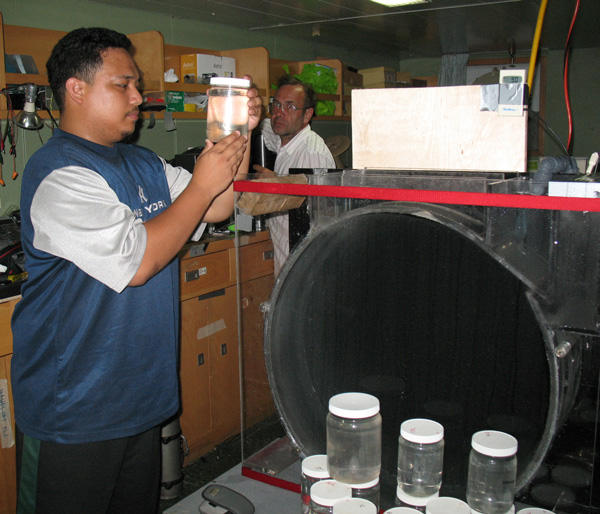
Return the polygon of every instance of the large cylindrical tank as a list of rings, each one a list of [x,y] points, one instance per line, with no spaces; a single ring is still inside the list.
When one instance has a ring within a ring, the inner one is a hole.
[[[395,490],[397,447],[400,424],[406,419],[422,417],[444,424],[446,445],[442,494],[464,498],[471,434],[490,428],[511,433],[519,440],[518,489],[524,487],[534,476],[575,393],[578,377],[577,351],[559,363],[554,350],[556,343],[535,298],[524,281],[470,229],[479,222],[452,208],[388,202],[356,209],[341,216],[336,222],[310,234],[291,255],[275,285],[266,319],[265,350],[268,375],[278,412],[291,440],[304,456],[324,453],[328,398],[340,392],[359,391],[373,394],[380,399],[383,422],[383,446],[382,487]],[[560,368],[569,365],[569,374]]]

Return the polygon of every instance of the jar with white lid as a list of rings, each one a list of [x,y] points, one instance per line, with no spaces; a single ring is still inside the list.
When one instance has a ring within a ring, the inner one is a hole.
[[[312,455],[302,460],[301,484],[302,514],[308,514],[310,511],[310,489],[312,485],[320,481],[330,478],[327,468],[327,455]]]
[[[387,510],[382,514],[421,514],[419,510],[413,508],[407,507],[394,507],[392,508]]]
[[[248,90],[251,84],[249,80],[225,77],[214,77],[209,80],[211,86],[208,91],[207,122],[207,139],[215,143],[237,130],[243,135],[248,134]]]
[[[311,501],[310,506],[311,507],[310,514],[332,514],[333,510],[333,505],[338,501],[352,498],[352,489],[350,485],[333,480],[322,480],[312,485],[310,492]]]
[[[470,514],[471,510],[468,504],[456,498],[448,497],[438,497],[427,503],[426,510],[426,514]]]
[[[517,514],[554,514],[553,512],[545,509],[539,508],[525,508],[518,511]]]
[[[359,498],[352,498],[338,501],[334,504],[332,512],[334,514],[377,514],[378,511],[376,506],[371,502],[367,500]]]
[[[470,453],[466,496],[473,513],[478,514],[508,514],[514,507],[514,499],[517,468],[517,456],[518,442],[514,437],[503,432],[493,431],[483,431],[475,433],[472,437],[472,448]]]
[[[442,482],[443,457],[444,453],[444,427],[439,423],[426,419],[412,419],[401,423],[398,450],[397,498],[403,503],[413,506],[424,506],[432,499],[438,497]]]
[[[352,392],[339,394],[332,397],[329,402],[329,411],[326,422],[328,469],[330,474],[333,479],[349,484],[363,484],[378,478],[381,470],[381,451],[382,423],[379,400],[370,394]]]
[[[379,509],[380,503],[380,480],[378,476],[377,478],[369,482],[362,484],[351,484],[353,498],[359,498],[364,499],[369,501],[375,505],[377,509]]]

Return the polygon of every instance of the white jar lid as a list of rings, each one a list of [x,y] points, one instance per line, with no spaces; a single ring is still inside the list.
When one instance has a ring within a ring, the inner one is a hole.
[[[441,441],[444,436],[444,428],[440,423],[426,419],[411,419],[402,423],[400,428],[401,436],[406,440],[414,443],[423,444],[432,444]]]
[[[553,512],[545,509],[539,508],[526,508],[518,511],[517,514],[553,514]]]
[[[373,480],[365,483],[359,484],[351,484],[352,489],[367,489],[373,487],[375,487],[379,482],[379,477],[377,477]]]
[[[337,501],[350,498],[352,497],[352,490],[351,486],[334,480],[323,480],[312,485],[310,491],[311,500],[318,504],[323,506],[332,507]]]
[[[502,514],[515,514],[515,507],[513,504],[510,509],[506,512]],[[475,510],[476,509],[471,509],[471,514],[484,514],[480,512]],[[552,514],[554,513],[549,513]]]
[[[412,496],[404,492],[400,486],[398,485],[396,489],[396,497],[404,504],[411,505],[417,507],[423,507],[427,505],[430,501],[439,497],[439,491],[438,491],[431,495],[427,496],[423,496],[415,497],[417,496]]]
[[[249,89],[251,84],[249,80],[245,79],[234,78],[226,77],[212,77],[210,80],[210,86],[220,86],[239,87]]]
[[[361,498],[351,498],[338,501],[333,506],[333,514],[377,514],[377,507],[371,502]]]
[[[333,414],[340,417],[352,419],[361,419],[374,416],[379,413],[380,407],[380,401],[374,396],[363,393],[349,392],[351,393],[341,393],[330,398],[329,403],[329,411]]]
[[[475,433],[472,437],[472,448],[482,454],[494,457],[509,457],[516,454],[518,447],[518,442],[514,437],[506,433],[497,431],[493,431],[482,431]]]
[[[384,514],[412,514],[416,513],[420,514],[420,511],[417,510],[412,508],[406,507],[395,507],[385,511]]]
[[[302,460],[302,473],[307,476],[314,478],[324,479],[330,477],[327,467],[327,455],[312,455]]]
[[[449,497],[439,497],[441,498],[434,499],[429,502],[426,507],[426,514],[471,514],[471,510],[468,504],[458,499]]]

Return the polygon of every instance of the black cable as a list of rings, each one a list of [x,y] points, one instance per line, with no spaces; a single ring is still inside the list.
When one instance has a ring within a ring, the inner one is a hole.
[[[568,156],[569,154],[566,147],[560,138],[555,132],[549,124],[542,118],[538,112],[532,110],[528,110],[529,114],[534,114],[542,123],[544,127],[547,131],[560,146],[563,150],[564,154]]]

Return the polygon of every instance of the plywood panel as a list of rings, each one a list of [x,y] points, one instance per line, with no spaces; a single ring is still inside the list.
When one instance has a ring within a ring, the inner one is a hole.
[[[367,89],[352,91],[353,168],[405,169],[428,169],[445,170],[526,172],[527,117],[498,116],[496,112],[480,110],[481,100],[481,86],[458,86],[430,88]]]

